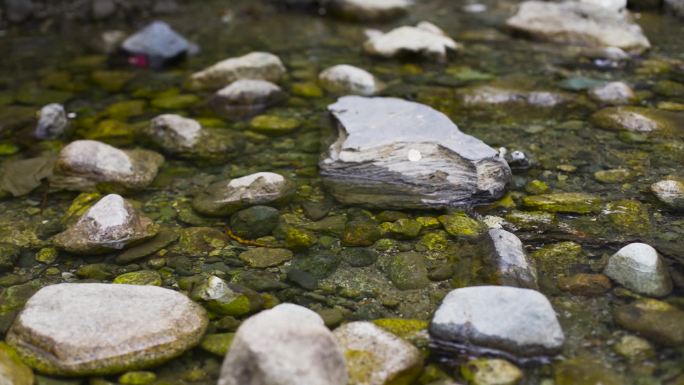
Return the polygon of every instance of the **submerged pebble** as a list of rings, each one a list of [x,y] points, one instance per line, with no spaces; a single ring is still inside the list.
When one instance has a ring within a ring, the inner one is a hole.
[[[672,283],[667,268],[655,249],[649,245],[642,243],[632,243],[620,249],[619,251],[609,258],[604,274],[631,290],[644,295],[659,297],[665,296],[671,292],[672,288]]]

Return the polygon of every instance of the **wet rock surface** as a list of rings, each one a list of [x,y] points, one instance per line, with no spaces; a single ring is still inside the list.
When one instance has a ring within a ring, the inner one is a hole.
[[[527,1],[521,3],[516,15],[508,19],[506,23],[507,27],[538,39],[551,41],[556,43],[582,45],[596,47],[615,47],[636,53],[640,53],[649,48],[650,44],[639,26],[631,21],[628,14],[616,12],[610,9],[598,5],[581,2],[569,2],[553,3],[537,1]]]
[[[8,343],[17,349],[25,361],[41,372],[56,375],[96,375],[109,374],[156,365],[176,356],[198,343],[206,328],[208,322],[204,310],[181,294],[166,289],[149,286],[111,285],[105,284],[59,284],[44,288],[32,297],[14,323],[7,337]]]
[[[661,297],[670,293],[672,289],[672,283],[667,268],[655,249],[649,245],[642,243],[632,243],[622,248],[609,258],[604,274],[631,290],[643,295]]]
[[[156,176],[159,168],[164,160],[162,156],[152,151],[139,149],[129,150],[122,150],[101,142],[90,140],[78,140],[69,144],[62,149],[57,159],[53,176],[50,181],[54,187],[68,190],[87,191],[96,189],[98,183],[106,183],[120,185],[127,189],[139,189],[149,185]]]
[[[159,227],[150,219],[137,212],[130,203],[124,200],[120,195],[110,194],[100,200],[87,210],[83,216],[72,226],[65,231],[55,236],[54,243],[59,247],[67,251],[78,254],[100,254],[120,250],[153,237],[157,234]]]
[[[493,245],[492,260],[495,280],[502,285],[534,289],[538,289],[537,272],[532,260],[527,255],[519,238],[514,234],[502,229],[491,229],[487,232]]]
[[[319,79],[325,89],[331,93],[340,94],[353,94],[366,96],[370,96],[378,92],[380,88],[378,82],[372,74],[360,68],[348,65],[337,65],[320,72]]]
[[[347,374],[343,352],[330,331],[325,327],[322,319],[315,313],[303,307],[291,304],[284,304],[258,314],[243,322],[236,334],[230,349],[223,363],[219,385],[235,385],[247,383],[289,385],[307,383],[325,385],[347,385]]]
[[[192,75],[191,80],[194,87],[202,89],[219,89],[224,87],[239,79],[259,79],[273,82],[277,82],[286,72],[284,65],[278,57],[270,53],[264,52],[253,52],[246,55],[234,58],[230,58],[215,64],[203,70]]]
[[[381,385],[397,383],[410,383],[418,377],[423,365],[423,359],[419,350],[412,345],[393,334],[386,331],[370,322],[353,322],[337,327],[333,333],[344,352],[350,383],[355,384]]]
[[[231,118],[242,118],[257,113],[277,104],[285,99],[283,91],[277,85],[265,80],[251,79],[240,79],[221,89],[214,94],[210,101],[213,109],[221,114]]]
[[[263,172],[225,181],[220,181],[210,186],[193,200],[193,206],[198,212],[209,215],[228,215],[243,208],[254,205],[277,204],[286,202],[293,192],[293,186],[290,181],[278,174],[267,172]]]
[[[496,151],[476,138],[463,134],[446,116],[423,105],[392,98],[343,97],[328,108],[337,122],[338,138],[328,148],[319,166],[323,177],[334,196],[343,203],[390,208],[437,208],[471,204],[495,199],[502,195],[510,177],[510,169]],[[424,129],[429,125],[431,130]]]
[[[514,359],[536,357],[555,354],[559,352],[564,342],[564,335],[551,305],[544,295],[534,290],[506,287],[481,286],[453,290],[445,298],[435,314],[430,325],[430,333],[433,341],[447,348],[451,345],[456,345],[462,348],[484,348],[493,353],[505,354]]]
[[[461,45],[443,33],[443,31],[432,24],[426,22],[422,22],[415,26],[405,26],[394,29],[386,33],[373,36],[369,38],[364,45],[365,52],[371,55],[387,58],[400,57],[421,57],[440,62],[446,61],[449,51],[457,51],[461,49]]]

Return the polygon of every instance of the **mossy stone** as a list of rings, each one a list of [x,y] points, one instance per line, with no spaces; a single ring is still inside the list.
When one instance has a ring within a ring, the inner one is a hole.
[[[240,211],[232,215],[230,219],[230,227],[233,232],[240,237],[248,239],[254,239],[271,234],[278,224],[279,212],[277,209],[266,206],[254,206]]]
[[[122,385],[146,385],[151,384],[155,382],[157,377],[154,372],[144,371],[132,371],[123,374],[119,377],[118,382]]]
[[[564,275],[568,274],[571,266],[579,263],[582,253],[582,246],[576,242],[567,241],[556,243],[548,244],[533,252],[530,255],[535,262],[539,270],[546,275],[553,277],[563,274]]]
[[[88,209],[98,201],[102,198],[102,194],[96,192],[92,193],[88,192],[83,192],[85,193],[81,193],[74,199],[69,207],[61,218],[61,223],[66,226],[74,223],[85,214]]]
[[[213,334],[206,334],[200,343],[200,347],[204,350],[220,357],[225,357],[234,339],[235,333],[217,333]]]
[[[620,385],[626,382],[610,369],[600,364],[593,359],[588,357],[580,357],[564,360],[554,365],[554,375],[555,385],[575,385],[579,384],[586,385]]]
[[[111,92],[117,92],[124,88],[127,83],[136,75],[131,72],[121,71],[99,70],[93,72],[91,75],[91,79],[96,85],[105,90]]]
[[[161,276],[158,272],[150,270],[142,270],[140,271],[130,272],[117,276],[113,281],[113,283],[118,284],[141,285],[145,285],[162,286],[162,280]]]
[[[314,82],[300,82],[291,84],[291,90],[292,94],[298,96],[308,98],[319,98],[323,97],[324,93],[322,89]]]
[[[0,273],[4,272],[9,271],[13,268],[15,263],[18,259],[20,255],[21,249],[15,245],[4,243],[0,243]]]
[[[194,105],[199,103],[201,99],[195,95],[189,94],[181,94],[177,95],[165,95],[155,98],[151,101],[151,105],[156,108],[166,110],[183,110],[193,106]]]
[[[684,345],[684,311],[681,310],[665,302],[652,299],[641,299],[629,304],[616,307],[613,312],[613,316],[616,323],[620,326],[628,330],[635,332],[659,344],[676,347]]]
[[[117,256],[116,261],[117,264],[127,264],[153,254],[179,239],[179,233],[174,229],[165,227],[161,227],[159,233],[153,238],[139,245],[133,246]]]
[[[255,268],[263,268],[277,266],[292,259],[294,254],[288,249],[276,248],[268,248],[260,247],[250,249],[240,254],[239,258],[249,266]]]
[[[556,225],[557,219],[555,214],[541,211],[523,211],[513,210],[504,217],[506,221],[523,230],[533,230],[547,228]]]
[[[514,385],[519,383],[523,377],[523,372],[517,367],[506,360],[493,358],[479,358],[472,360],[461,366],[461,374],[467,380],[469,384],[476,385]]]
[[[585,214],[599,212],[602,207],[602,202],[600,198],[594,195],[583,193],[553,193],[549,194],[527,196],[523,198],[523,203],[525,207],[535,210],[550,212],[566,213]]]
[[[444,228],[450,235],[461,238],[476,238],[483,234],[487,228],[485,224],[477,220],[470,217],[465,212],[456,212],[448,215],[443,215],[438,218]]]
[[[598,181],[602,183],[610,184],[623,183],[632,179],[634,175],[630,170],[624,169],[612,169],[608,170],[601,170],[594,173],[594,178]]]
[[[447,249],[448,245],[448,235],[445,231],[441,230],[437,230],[425,234],[421,238],[418,243],[426,249],[430,251],[443,251]]]
[[[341,250],[341,255],[342,259],[350,265],[354,267],[363,267],[373,265],[377,261],[378,257],[377,252],[373,250],[368,248],[358,247],[348,247]]]
[[[254,118],[250,121],[250,128],[257,132],[269,135],[281,135],[289,133],[300,127],[301,123],[298,119],[274,115],[261,115]]]
[[[371,246],[381,237],[381,233],[377,224],[368,220],[354,220],[347,223],[342,237],[343,243],[350,246]]]
[[[313,232],[292,226],[287,226],[285,229],[285,246],[289,248],[296,249],[307,249],[313,246],[317,242],[317,238]]]
[[[620,231],[626,233],[631,234],[648,235],[651,231],[651,220],[650,215],[646,206],[635,200],[629,200],[625,199],[620,201],[609,202],[606,206],[606,216],[614,227]]]
[[[403,339],[412,340],[417,334],[427,330],[429,325],[427,321],[415,319],[389,318],[385,318],[381,319],[372,320],[373,323],[387,331],[396,335]]]
[[[628,107],[613,107],[605,108],[592,115],[591,122],[597,127],[608,130],[621,131],[627,131],[637,133],[643,133],[658,132],[666,134],[672,134],[678,132],[684,123],[684,114],[676,112],[640,107],[626,106]]]
[[[124,120],[133,117],[143,115],[147,106],[146,101],[142,100],[127,100],[123,101],[117,102],[108,106],[105,112],[111,119],[120,120]]]
[[[219,315],[226,316],[240,317],[246,315],[259,309],[263,303],[257,293],[243,287],[226,283],[224,280],[215,276],[209,276],[200,283],[194,286],[191,293],[192,300],[200,301],[212,312]]]
[[[7,385],[34,385],[34,376],[32,370],[24,364],[14,350],[9,346],[3,342],[0,342],[0,384]]]
[[[298,256],[294,259],[291,266],[293,270],[297,270],[305,272],[318,279],[323,279],[333,274],[337,269],[341,261],[341,257],[328,252],[316,252],[308,255]]]
[[[401,239],[411,239],[417,237],[422,229],[422,225],[417,221],[413,219],[407,218],[403,218],[391,223],[388,229],[390,233]]]
[[[45,247],[47,248],[42,248],[36,253],[35,258],[38,262],[46,264],[51,264],[55,262],[57,258],[59,253],[57,249],[53,247]]]
[[[542,194],[546,193],[549,189],[549,186],[545,182],[534,179],[526,184],[525,189],[528,193],[533,194]]]
[[[394,256],[390,262],[388,268],[388,274],[390,279],[396,287],[402,290],[419,289],[427,287],[430,282],[424,256],[415,252],[404,252]]]

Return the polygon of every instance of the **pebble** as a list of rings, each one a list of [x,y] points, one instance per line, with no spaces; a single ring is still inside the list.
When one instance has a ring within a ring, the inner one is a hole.
[[[604,274],[623,286],[637,293],[649,296],[662,297],[668,295],[672,290],[672,282],[666,266],[654,248],[647,244],[641,243],[632,243],[622,248],[616,253],[609,258]]]

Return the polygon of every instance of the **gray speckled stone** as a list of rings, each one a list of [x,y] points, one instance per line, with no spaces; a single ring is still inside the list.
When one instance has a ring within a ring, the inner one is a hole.
[[[498,283],[502,285],[538,289],[537,272],[532,260],[527,255],[524,250],[523,245],[519,238],[514,234],[502,229],[490,229],[488,234],[492,242],[493,250],[493,263],[495,270],[495,277]]]
[[[207,327],[208,319],[205,310],[180,293],[153,286],[144,286],[109,284],[58,284],[43,288],[30,299],[15,321],[7,335],[7,342],[18,350],[25,362],[45,374],[71,376],[104,375],[139,369],[157,365],[179,355],[199,342]]]
[[[662,180],[651,185],[651,190],[658,199],[665,204],[674,209],[684,209],[684,183],[677,180]]]
[[[68,124],[67,114],[63,106],[57,103],[53,103],[45,106],[40,110],[38,123],[34,133],[35,137],[39,139],[52,139],[60,137],[64,132]]]
[[[294,184],[281,175],[269,172],[262,172],[215,183],[196,196],[192,203],[194,209],[203,214],[221,216],[231,214],[243,208],[255,205],[278,204],[287,201],[294,192]]]
[[[121,150],[102,142],[91,140],[77,140],[69,144],[62,149],[56,162],[54,174],[50,179],[51,187],[61,189],[81,191],[90,191],[95,190],[98,183],[109,183],[116,184],[128,189],[142,189],[151,183],[156,176],[159,168],[165,160],[161,155],[152,151],[136,149],[132,150]]]
[[[343,352],[333,335],[325,326],[323,320],[314,312],[298,305],[288,304],[281,304],[269,310],[264,311],[244,321],[237,331],[229,351],[224,360],[218,385],[300,385],[304,384],[319,385],[347,385],[347,374]]]
[[[417,378],[423,368],[423,358],[421,353],[417,348],[393,334],[386,331],[370,322],[352,322],[341,326],[334,330],[333,334],[345,352],[347,360],[347,369],[353,384],[376,385],[381,385],[399,383],[406,384],[410,383]]]
[[[649,245],[642,243],[633,243],[624,247],[609,258],[604,274],[625,287],[638,293],[649,296],[661,297],[669,294],[672,290],[672,282],[669,274],[667,268],[654,248]]]
[[[138,213],[131,205],[120,196],[113,193],[102,198],[96,203],[73,225],[63,232],[55,236],[53,240],[57,246],[71,253],[84,254],[97,254],[117,251],[155,236],[160,228],[152,220]]]
[[[454,345],[486,349],[514,359],[518,357],[529,358],[558,353],[564,342],[564,335],[552,306],[544,295],[534,290],[502,286],[479,286],[453,290],[447,295],[433,317],[430,327],[430,333],[433,341],[447,346]]]
[[[394,98],[348,96],[327,107],[337,121],[337,132],[319,164],[322,177],[334,196],[343,203],[386,208],[443,208],[492,201],[502,196],[511,177],[511,173],[507,163],[495,150],[476,138],[465,134],[445,115],[425,105]]]
[[[571,44],[595,47],[616,47],[634,53],[640,53],[651,47],[638,24],[634,23],[627,12],[617,12],[602,6],[594,4],[570,1],[560,2],[526,1],[521,3],[517,13],[506,21],[507,27],[526,34],[538,39],[550,41],[562,44]]]
[[[326,69],[319,74],[319,79],[324,88],[329,92],[340,94],[348,94],[369,96],[377,93],[380,87],[379,83],[371,73],[363,69],[349,65],[341,64]]]

